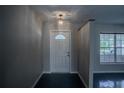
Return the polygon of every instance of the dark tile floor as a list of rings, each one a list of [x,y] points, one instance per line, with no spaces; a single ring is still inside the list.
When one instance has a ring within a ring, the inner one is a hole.
[[[36,85],[35,88],[84,88],[84,86],[78,75],[79,74],[44,74],[40,79]]]

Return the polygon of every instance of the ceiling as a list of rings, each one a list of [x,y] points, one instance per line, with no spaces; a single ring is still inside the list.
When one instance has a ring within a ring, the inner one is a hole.
[[[60,11],[69,13],[69,16],[67,16],[67,19],[71,21],[72,23],[76,25],[80,25],[87,21],[87,20],[91,19],[95,19],[95,21],[99,23],[116,24],[124,24],[124,6],[122,5],[38,5],[34,6],[30,6],[34,11],[45,15],[46,16],[46,20],[51,19],[55,17],[55,15],[54,15],[56,11]]]

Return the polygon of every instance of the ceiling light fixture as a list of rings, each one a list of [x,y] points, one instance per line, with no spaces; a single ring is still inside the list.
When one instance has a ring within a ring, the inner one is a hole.
[[[58,22],[61,26],[63,23],[63,15],[61,14],[59,14]]]

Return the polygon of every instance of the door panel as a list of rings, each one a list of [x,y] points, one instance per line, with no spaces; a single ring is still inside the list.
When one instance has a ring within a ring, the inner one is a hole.
[[[61,31],[54,31],[50,33],[50,68],[51,72],[63,73],[68,72],[69,72],[70,68],[70,32],[65,31],[61,32],[63,31],[59,32]]]

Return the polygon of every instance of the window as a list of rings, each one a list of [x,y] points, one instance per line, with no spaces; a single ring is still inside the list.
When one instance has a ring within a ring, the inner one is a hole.
[[[114,62],[115,63],[120,62],[124,62],[124,34],[114,34],[116,33],[112,34],[107,34],[103,33],[105,34],[100,34],[100,63],[113,63]]]
[[[124,34],[117,34],[116,37],[116,62],[124,62]]]

